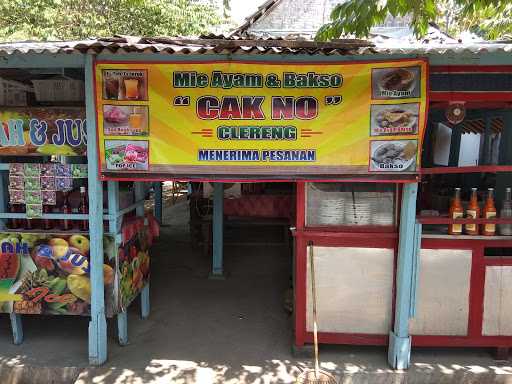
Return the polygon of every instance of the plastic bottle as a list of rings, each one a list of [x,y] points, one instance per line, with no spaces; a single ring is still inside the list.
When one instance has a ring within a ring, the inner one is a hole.
[[[71,214],[72,212],[68,199],[68,193],[66,190],[64,193],[63,191],[63,196],[62,213],[65,214]],[[60,223],[60,229],[64,231],[67,231],[73,229],[72,221],[68,219],[62,219]]]
[[[79,213],[83,214],[87,214],[88,212],[88,205],[87,198],[86,189],[83,185],[80,188],[80,200]],[[84,220],[80,220],[79,229],[82,231],[87,231],[88,229],[88,220],[86,219]]]
[[[11,229],[18,229],[20,226],[19,219],[13,218],[8,221],[9,227]],[[12,204],[9,204],[9,212],[12,213],[18,213],[18,209],[16,205]]]
[[[478,202],[477,192],[477,188],[472,188],[472,191],[470,201],[466,211],[466,218],[471,218],[476,219],[480,217],[480,208]],[[478,224],[465,224],[465,233],[469,235],[479,235],[479,228]]]
[[[51,230],[52,228],[52,222],[50,219],[44,218],[42,221],[42,226],[44,230]],[[43,205],[43,214],[51,213],[50,206],[47,205]]]
[[[505,198],[503,202],[501,211],[500,212],[500,218],[512,218],[512,188],[506,188]],[[498,226],[500,234],[506,236],[512,236],[512,224],[499,224]]]
[[[486,201],[485,206],[483,212],[483,217],[487,219],[491,219],[496,217],[497,213],[494,202],[494,188],[488,188],[488,192]],[[496,231],[496,224],[484,224],[482,234],[486,236],[494,236]]]
[[[450,219],[463,218],[464,212],[461,201],[460,194],[461,188],[455,188],[455,195],[451,203],[449,214]],[[448,228],[448,233],[452,235],[458,235],[462,234],[462,224],[450,224]]]

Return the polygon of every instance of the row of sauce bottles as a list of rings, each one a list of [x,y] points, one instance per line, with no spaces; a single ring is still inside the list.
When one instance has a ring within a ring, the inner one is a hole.
[[[76,221],[65,218],[58,220],[44,218],[42,219],[10,219],[7,225],[9,229],[21,229],[32,230],[36,229],[49,230],[56,230],[69,231],[73,230],[88,231],[88,220],[80,220]],[[61,202],[58,206],[43,205],[43,213],[55,213],[70,214],[75,213],[88,214],[88,203],[86,187],[82,186],[79,188],[80,196],[79,206],[73,211],[70,201],[70,197],[71,191],[62,192],[62,197]],[[10,205],[10,213],[24,213],[23,205]]]
[[[484,206],[482,211],[478,202],[477,188],[472,188],[470,200],[465,211],[463,207],[460,194],[461,188],[455,188],[455,194],[450,206],[449,217],[453,219],[469,218],[476,219],[481,217],[487,219],[492,219],[497,217],[497,212],[494,200],[494,188],[488,188]],[[449,224],[448,233],[452,235],[459,235],[464,233],[468,235],[477,235],[492,236],[496,235],[496,224],[488,223],[482,225],[471,223],[473,224]],[[500,214],[500,218],[512,218],[512,188],[506,188],[506,194]],[[512,224],[499,224],[498,228],[501,235],[508,236],[512,236]]]

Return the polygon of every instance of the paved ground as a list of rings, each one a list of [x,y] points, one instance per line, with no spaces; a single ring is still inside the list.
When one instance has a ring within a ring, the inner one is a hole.
[[[290,260],[284,247],[268,246],[228,246],[226,250],[226,269],[231,273],[226,281],[207,280],[209,262],[190,246],[186,221],[186,205],[182,202],[166,211],[166,223],[171,225],[163,228],[164,238],[156,246],[153,253],[151,294],[152,308],[150,319],[143,321],[138,315],[137,303],[130,308],[129,321],[130,346],[120,347],[116,342],[115,322],[109,321],[109,361],[102,368],[90,368],[87,364],[87,319],[76,317],[54,317],[24,316],[25,343],[21,346],[12,346],[8,317],[0,316],[0,384],[23,383],[102,383],[106,384],[173,383],[247,383],[264,384],[277,382],[292,383],[302,368],[312,365],[310,359],[295,359],[290,355],[291,320],[283,308],[283,296],[289,284]],[[512,368],[510,362],[499,364],[492,359],[487,350],[471,349],[426,349],[413,351],[413,367],[407,372],[394,372],[388,369],[385,348],[364,347],[323,346],[321,350],[322,367],[338,375],[342,384],[355,383],[512,383]]]

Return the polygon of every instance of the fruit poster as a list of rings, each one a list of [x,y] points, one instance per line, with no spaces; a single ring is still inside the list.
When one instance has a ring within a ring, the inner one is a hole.
[[[149,282],[150,274],[150,265],[149,248],[152,242],[153,237],[149,232],[148,227],[141,227],[131,238],[119,247],[118,254],[120,276],[119,287],[119,304],[122,309],[126,309],[133,300],[140,292],[145,285]]]
[[[88,235],[77,233],[66,235],[60,234],[30,233],[26,232],[18,233],[0,233],[0,312],[14,312],[20,314],[77,315],[88,315],[90,311],[91,289],[89,255],[90,243]],[[105,253],[103,269],[104,278],[106,310],[108,315],[112,315],[116,308],[115,286],[116,262],[116,249],[112,237],[104,236],[104,249]]]
[[[231,175],[285,177],[324,175],[391,173],[415,174],[419,167],[419,152],[426,123],[427,63],[421,59],[406,59],[397,61],[360,62],[304,63],[248,62],[236,61],[207,63],[187,62],[166,62],[162,63],[97,61],[95,68],[96,109],[102,179],[130,178],[151,179],[177,176],[206,175],[210,177]]]
[[[85,112],[85,108],[72,107],[0,107],[0,123],[3,129],[0,129],[0,156],[47,156],[51,155],[74,156],[85,155],[87,143]]]
[[[69,232],[56,234],[24,232],[16,233],[12,232],[0,233],[0,312],[13,312],[22,314],[71,315],[90,315],[91,286],[90,277],[90,242],[88,234]],[[145,218],[132,218],[125,221],[122,226],[122,231],[125,235],[122,244],[116,244],[111,236],[103,236],[104,260],[103,268],[106,315],[111,316],[126,308],[149,281],[150,273],[150,262],[149,249],[159,232],[157,221],[151,216],[146,219],[149,225],[145,225]]]

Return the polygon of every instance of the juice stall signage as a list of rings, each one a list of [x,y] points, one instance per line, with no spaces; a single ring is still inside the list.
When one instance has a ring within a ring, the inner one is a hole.
[[[414,174],[419,166],[419,152],[425,124],[427,81],[425,60],[407,60],[380,62],[278,64],[237,62],[193,63],[140,63],[96,62],[96,100],[101,174],[103,178],[129,177],[150,178],[191,175],[219,176],[228,175],[290,176],[360,174],[388,172]]]
[[[81,156],[86,154],[87,140],[85,113],[85,108],[79,107],[1,107],[0,112],[0,156],[47,156],[51,155],[74,156]]]

